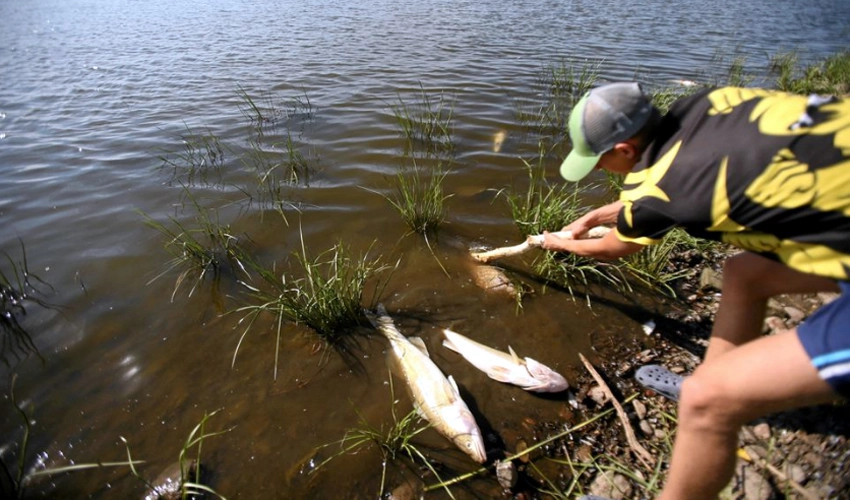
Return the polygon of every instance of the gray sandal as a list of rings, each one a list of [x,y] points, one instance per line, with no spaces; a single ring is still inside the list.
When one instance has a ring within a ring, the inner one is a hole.
[[[662,395],[673,401],[678,401],[684,377],[674,373],[662,366],[658,365],[647,365],[638,369],[635,373],[635,378],[641,385]]]

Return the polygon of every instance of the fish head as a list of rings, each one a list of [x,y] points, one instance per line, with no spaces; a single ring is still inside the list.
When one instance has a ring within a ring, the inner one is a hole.
[[[526,368],[528,372],[535,381],[534,385],[523,387],[527,390],[538,392],[559,392],[567,389],[570,386],[564,377],[550,368],[526,356],[525,361]]]
[[[470,431],[469,433],[457,434],[452,441],[463,451],[478,463],[484,463],[487,459],[482,436],[480,429],[475,425]]]
[[[478,463],[484,463],[487,458],[482,434],[471,412],[465,407],[454,406],[444,408],[443,415],[447,422],[450,422],[451,432],[451,439],[457,447],[463,451]]]

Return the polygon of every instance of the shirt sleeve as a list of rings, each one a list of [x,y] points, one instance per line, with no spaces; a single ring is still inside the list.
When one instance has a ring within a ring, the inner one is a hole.
[[[667,233],[676,227],[676,223],[668,216],[662,212],[651,207],[646,199],[640,199],[633,201],[623,200],[623,207],[617,217],[617,236],[621,241],[637,243],[643,245],[650,245],[659,243]]]

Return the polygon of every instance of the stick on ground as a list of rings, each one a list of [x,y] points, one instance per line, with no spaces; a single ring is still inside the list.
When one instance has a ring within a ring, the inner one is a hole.
[[[617,400],[603,379],[584,355],[579,353],[580,359],[603,391],[610,399],[617,412],[625,431],[628,443],[638,459],[648,468],[652,469],[655,461],[651,455],[637,440],[635,433],[623,408]]]

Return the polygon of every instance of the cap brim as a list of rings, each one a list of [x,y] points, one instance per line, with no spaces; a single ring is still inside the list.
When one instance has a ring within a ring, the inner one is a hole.
[[[575,182],[580,180],[589,174],[594,168],[598,162],[601,155],[587,156],[582,156],[574,149],[561,164],[560,171],[561,176],[566,180],[571,182]]]

